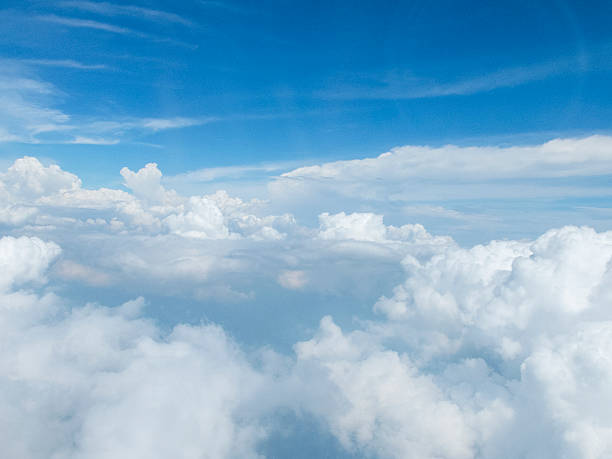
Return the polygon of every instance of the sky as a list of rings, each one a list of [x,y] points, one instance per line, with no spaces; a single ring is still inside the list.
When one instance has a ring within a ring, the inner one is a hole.
[[[9,104],[22,114],[37,116],[26,127],[16,112],[4,113],[3,156],[26,154],[49,157],[96,184],[113,179],[120,166],[138,167],[155,160],[170,175],[201,168],[274,162],[348,159],[376,155],[398,145],[488,144],[541,142],[559,136],[608,133],[612,94],[609,89],[611,42],[609,2],[382,2],[227,2],[205,1],[131,3],[121,4],[80,1],[3,1],[2,6],[3,25],[0,46],[5,90],[13,94]]]
[[[10,457],[29,458],[457,458],[606,458],[612,448],[612,165],[612,39],[610,2],[568,1],[431,2],[145,1],[3,1],[0,5],[0,443]]]

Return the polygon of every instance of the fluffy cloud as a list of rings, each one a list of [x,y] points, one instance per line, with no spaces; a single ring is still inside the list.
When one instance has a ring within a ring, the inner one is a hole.
[[[8,214],[31,210],[25,217],[7,219],[0,249],[0,441],[10,457],[253,457],[265,455],[265,442],[278,436],[283,412],[297,416],[313,417],[350,455],[371,457],[543,457],[606,458],[612,434],[612,360],[612,234],[574,225],[550,230],[533,240],[500,240],[470,247],[458,246],[451,237],[430,235],[421,224],[388,225],[381,214],[366,212],[320,213],[318,227],[301,227],[291,214],[268,215],[265,201],[243,201],[224,192],[186,197],[164,187],[157,166],[151,163],[138,171],[121,170],[128,190],[84,189],[76,176],[26,157],[0,177]],[[172,317],[196,303],[202,311],[193,324],[157,324],[142,298],[111,308],[82,302],[83,293],[109,292],[119,294],[162,296]],[[259,327],[282,328],[294,352],[281,355],[266,335],[242,348],[227,331],[206,319],[213,301],[224,302],[224,327],[231,327],[230,313],[247,322],[243,329],[257,334]],[[297,324],[294,329],[279,319],[283,313]],[[371,298],[370,313],[363,309],[364,298]],[[275,300],[282,304],[273,309],[266,304]]]
[[[19,159],[4,173],[0,174],[0,189],[4,192],[7,199],[18,200],[32,200],[43,196],[80,188],[81,182],[75,175],[62,170],[58,165],[43,166],[36,158],[30,157],[24,157]]]
[[[386,228],[383,223],[383,216],[370,213],[355,213],[347,215],[343,212],[335,215],[331,215],[324,213],[319,216],[321,228],[319,236],[324,239],[350,239],[366,241],[381,241],[385,239],[386,232]]]
[[[0,268],[2,272],[2,276],[0,276],[0,292],[24,283],[32,282],[39,283],[45,280],[44,273],[51,262],[60,254],[61,250],[57,244],[51,242],[47,243],[37,238],[32,238],[22,237],[18,238],[8,237],[4,237],[0,239]]]
[[[365,329],[346,334],[327,317],[314,339],[296,345],[298,364],[313,366],[323,372],[339,402],[315,408],[346,447],[370,451],[382,457],[522,457],[531,454],[541,457],[606,457],[612,421],[606,400],[611,398],[612,362],[608,356],[612,350],[612,314],[609,307],[612,275],[612,233],[597,233],[589,228],[568,227],[549,231],[533,242],[499,241],[467,249],[451,246],[422,262],[409,254],[404,261],[408,279],[395,289],[393,297],[382,297],[374,307],[389,320],[371,322]]]
[[[221,191],[209,196],[180,196],[173,190],[167,190],[161,184],[162,173],[153,162],[135,172],[124,167],[120,172],[130,193],[121,190],[102,188],[96,190],[84,189],[79,178],[56,165],[44,166],[36,158],[26,157],[16,160],[6,173],[0,174],[0,194],[8,205],[0,211],[0,221],[8,224],[19,225],[27,221],[44,225],[61,223],[52,217],[60,208],[85,209],[89,211],[89,217],[111,224],[116,228],[131,227],[131,231],[141,231],[149,234],[170,233],[188,237],[207,239],[218,239],[248,237],[263,239],[281,239],[283,234],[279,229],[288,229],[295,224],[290,215],[260,217],[252,213],[257,208],[257,202],[244,202]],[[100,216],[94,215],[94,211],[101,212]],[[45,215],[39,216],[42,207]]]
[[[558,332],[572,326],[581,315],[604,314],[601,297],[607,290],[607,279],[612,252],[612,233],[597,233],[589,228],[567,227],[549,231],[533,242],[497,241],[467,249],[452,246],[423,263],[409,255],[403,262],[408,275],[407,281],[396,288],[392,297],[382,297],[374,307],[394,321],[404,322],[420,330],[418,336],[433,346],[441,332],[456,346],[471,344],[487,345],[502,357],[511,360],[527,353],[531,345],[550,330]],[[445,352],[444,348],[425,347],[433,352]]]
[[[310,341],[297,344],[296,350],[300,365],[313,365],[321,368],[331,384],[329,391],[339,399],[336,403],[321,405],[316,408],[318,414],[326,419],[331,429],[344,446],[354,451],[364,450],[371,454],[382,457],[446,457],[463,458],[474,457],[473,445],[475,434],[468,426],[460,407],[445,399],[443,394],[430,377],[422,375],[406,358],[393,351],[370,349],[371,344],[359,339],[359,335],[346,337],[329,317],[323,319],[318,334]]]
[[[321,291],[333,293],[370,290],[372,296],[389,269],[399,273],[402,268],[396,263],[409,250],[414,252],[418,244],[426,251],[437,245],[452,243],[451,239],[430,236],[421,225],[385,226],[381,214],[322,214],[320,230],[299,226],[292,214],[269,215],[265,202],[257,200],[244,201],[221,191],[207,195],[183,196],[162,186],[162,172],[151,162],[136,172],[123,167],[121,171],[127,190],[102,188],[84,189],[79,178],[54,165],[45,166],[33,157],[17,160],[0,179],[0,189],[6,191],[5,225],[14,233],[51,237],[67,248],[66,257],[53,272],[56,279],[67,282],[98,286],[120,285],[134,292],[146,284],[159,293],[165,291],[200,298],[241,299],[246,301],[253,298],[253,282],[267,282],[291,289]],[[387,262],[386,268],[378,273],[375,264],[365,274],[361,261],[373,258]],[[350,226],[361,220],[367,221],[360,235]],[[239,285],[230,285],[226,277],[239,274]],[[354,290],[355,276],[362,278],[359,289]],[[377,232],[373,237],[368,231]]]
[[[253,414],[248,402],[263,382],[263,376],[253,369],[237,346],[216,326],[178,326],[165,335],[150,321],[140,317],[144,302],[141,298],[115,308],[92,306],[70,310],[63,307],[59,298],[5,290],[0,296],[1,370],[0,437],[5,455],[12,457],[168,457],[256,457],[255,445],[266,431]],[[40,279],[49,262],[60,250],[56,245],[33,238],[1,238],[0,247],[3,270],[13,277],[14,283]]]
[[[611,190],[595,181],[587,184],[582,177],[612,175],[612,137],[596,135],[584,138],[554,139],[541,144],[520,146],[401,146],[375,157],[329,162],[290,170],[270,181],[268,188],[273,200],[307,208],[314,203],[325,203],[328,209],[375,210],[379,213],[412,214],[411,208],[421,212],[416,215],[423,222],[423,209],[429,209],[427,220],[446,219],[454,226],[470,222],[474,231],[482,231],[483,225],[504,227],[494,220],[502,208],[506,214],[513,210],[501,202],[490,201],[508,198],[526,200],[533,206],[533,198],[548,198],[609,196]],[[467,212],[461,213],[461,203],[479,199],[477,206],[467,207]],[[513,218],[527,219],[525,209],[521,208],[521,212],[512,213]],[[551,226],[550,219],[542,222],[537,233]],[[565,222],[584,219],[584,212],[578,212],[576,218]],[[554,212],[550,205],[544,208],[549,215]],[[476,209],[487,216],[474,215]],[[529,220],[537,220],[538,216],[533,214]],[[462,216],[463,223],[457,221],[457,216]],[[449,204],[458,208],[447,208]]]
[[[398,147],[375,158],[341,161],[299,168],[281,175],[287,179],[299,179],[353,181],[362,180],[373,181],[380,177],[394,181],[412,178],[446,178],[460,176],[465,179],[483,179],[533,176],[538,177],[547,177],[608,174],[612,172],[612,138],[598,135],[579,139],[555,139],[540,145],[530,146],[495,147],[462,147],[451,145],[441,147],[415,146]]]
[[[390,298],[382,297],[375,307],[387,318],[364,323],[352,332],[343,331],[330,317],[324,317],[313,338],[295,344],[295,359],[273,358],[259,370],[218,325],[178,326],[164,333],[142,315],[142,298],[113,309],[93,305],[69,310],[52,294],[37,295],[14,289],[33,281],[44,282],[44,272],[60,251],[57,245],[34,238],[0,238],[6,272],[15,273],[0,296],[3,349],[3,443],[11,455],[29,457],[166,456],[180,441],[182,457],[200,457],[205,450],[210,457],[256,457],[262,440],[273,433],[271,420],[279,408],[308,413],[319,419],[349,452],[380,457],[437,457],[456,458],[536,455],[540,457],[603,457],[608,448],[612,422],[606,401],[612,397],[612,323],[608,306],[612,293],[612,233],[598,233],[588,228],[569,227],[551,231],[532,242],[501,241],[466,249],[450,244],[428,254],[407,255],[404,261],[407,277]],[[286,271],[281,276],[291,289],[303,281],[302,271]],[[20,410],[27,399],[28,410]]]
[[[337,214],[324,213],[319,215],[320,228],[318,236],[326,240],[348,240],[378,242],[382,243],[389,242],[399,242],[425,245],[434,247],[452,245],[453,241],[450,237],[440,236],[431,236],[421,224],[408,224],[400,227],[386,226],[383,222],[383,215],[371,213],[353,213],[348,215],[342,212]]]

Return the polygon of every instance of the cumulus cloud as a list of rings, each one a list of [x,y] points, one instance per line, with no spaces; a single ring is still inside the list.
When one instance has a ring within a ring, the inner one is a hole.
[[[383,216],[370,213],[355,213],[347,215],[343,212],[335,215],[324,213],[319,216],[319,220],[321,225],[320,237],[324,239],[350,239],[368,241],[380,241],[385,239],[386,229],[383,223]]]
[[[532,176],[539,177],[548,177],[604,174],[612,172],[612,138],[605,136],[595,135],[590,137],[582,138],[555,139],[540,145],[528,146],[494,147],[464,147],[449,145],[441,147],[413,146],[398,147],[375,158],[341,161],[299,168],[282,175],[288,179],[326,179],[343,180],[372,179],[379,177],[398,180],[412,177],[425,178],[446,178],[450,176],[474,179],[518,177]]]
[[[609,190],[591,186],[587,188],[579,183],[571,185],[560,179],[612,174],[612,137],[600,135],[581,138],[554,139],[539,145],[511,146],[466,146],[448,145],[437,147],[412,145],[397,147],[376,157],[332,162],[298,168],[283,174],[270,183],[269,188],[274,199],[295,200],[304,197],[338,205],[338,201],[357,205],[374,201],[378,207],[390,207],[395,203],[421,201],[439,203],[443,200],[470,199],[486,196],[490,198],[561,196],[607,195]],[[528,180],[547,179],[535,185]]]
[[[14,164],[4,173],[0,175],[0,181],[3,190],[17,200],[29,200],[43,196],[57,193],[63,191],[73,190],[81,186],[81,181],[74,175],[68,172],[64,171],[58,166],[53,164],[46,167],[41,164],[36,158],[30,157],[24,157],[16,160]]]
[[[427,232],[423,226],[418,224],[408,224],[400,227],[386,226],[383,222],[383,215],[371,213],[353,213],[348,215],[343,212],[336,214],[323,213],[319,215],[320,228],[318,236],[323,239],[330,240],[348,240],[378,242],[390,242],[397,241],[415,243],[434,246],[452,244],[452,239],[444,236],[433,236]]]
[[[265,455],[265,443],[275,436],[283,412],[312,418],[350,454],[369,457],[541,457],[604,458],[611,447],[612,417],[608,408],[612,399],[612,233],[574,225],[550,230],[535,239],[497,240],[470,247],[459,246],[451,237],[432,235],[420,224],[390,225],[379,212],[321,212],[318,227],[302,227],[291,214],[268,214],[265,201],[246,201],[221,192],[186,197],[162,186],[162,174],[154,163],[135,171],[122,169],[126,189],[85,189],[76,175],[25,157],[0,176],[0,189],[9,215],[2,230],[13,235],[0,238],[0,442],[11,457],[100,457],[105,456],[256,457]],[[313,330],[300,314],[299,334],[286,327],[293,353],[278,354],[266,336],[242,348],[221,326],[203,320],[215,300],[232,307],[247,325],[255,334],[263,320],[280,329],[281,308],[274,310],[263,304],[278,296],[294,321],[298,315],[290,299],[305,298],[298,311],[321,323]],[[173,316],[186,297],[203,308],[196,325],[155,323],[142,298],[112,308],[82,302],[83,290],[66,299],[80,285],[88,285],[85,291],[161,295]],[[332,306],[343,301],[350,304],[348,312]],[[333,299],[323,307],[314,302],[326,297]]]
[[[21,223],[29,216],[34,216],[41,207],[49,212],[60,207],[115,212],[111,219],[121,224],[144,229],[151,233],[167,232],[189,237],[209,239],[249,237],[264,239],[280,239],[284,235],[278,230],[291,228],[295,223],[290,215],[258,217],[252,213],[257,207],[257,201],[244,202],[221,191],[213,195],[185,197],[163,187],[161,183],[162,174],[155,163],[149,163],[136,172],[124,167],[120,172],[130,193],[121,190],[102,188],[96,190],[84,189],[79,178],[56,165],[44,166],[36,158],[25,157],[17,160],[5,173],[0,174],[0,192],[8,206],[2,210],[3,221]]]
[[[157,167],[157,163],[149,163],[137,172],[132,171],[126,167],[122,168],[120,172],[124,179],[126,186],[133,191],[136,196],[155,201],[163,202],[166,194],[165,190],[160,184],[162,173]]]
[[[540,457],[604,457],[612,424],[608,407],[593,401],[609,399],[610,361],[611,312],[608,306],[612,260],[612,233],[597,233],[589,228],[568,227],[548,232],[533,242],[499,241],[467,249],[451,246],[423,262],[409,255],[404,261],[408,280],[396,288],[393,297],[382,297],[375,306],[388,320],[372,322],[366,329],[346,334],[327,317],[314,339],[296,345],[298,358],[323,367],[343,403],[323,409],[320,414],[342,442],[350,447],[371,449],[383,457],[487,457],[536,455]]]
[[[39,280],[50,261],[59,251],[59,246],[33,238],[5,238],[0,239],[3,273],[8,273],[10,284],[3,278],[4,291],[0,293],[1,390],[0,436],[5,454],[11,457],[168,457],[257,457],[255,445],[265,432],[264,425],[252,416],[249,400],[263,382],[263,376],[253,369],[237,346],[215,324],[196,327],[178,326],[165,335],[150,321],[141,317],[144,300],[140,298],[115,308],[88,306],[71,311],[63,306],[59,298],[9,291],[23,281]]]
[[[57,244],[44,242],[38,238],[32,238],[22,237],[18,238],[10,237],[4,237],[0,239],[0,265],[2,272],[0,279],[0,290],[6,290],[18,285],[29,282],[41,282],[45,280],[44,273],[51,262],[60,254],[61,250]]]
[[[4,206],[0,208],[0,222],[17,234],[23,233],[51,236],[72,249],[54,271],[56,277],[63,280],[101,286],[119,283],[129,284],[119,279],[126,279],[138,286],[144,279],[162,281],[159,286],[176,292],[182,290],[198,298],[215,297],[247,300],[252,297],[250,286],[220,288],[214,283],[224,272],[247,271],[262,258],[280,258],[280,253],[266,254],[263,248],[256,257],[246,255],[239,241],[268,242],[283,241],[288,235],[301,231],[291,214],[271,215],[262,212],[265,203],[256,200],[244,201],[220,191],[210,195],[183,196],[161,185],[162,174],[155,163],[149,163],[136,172],[124,167],[120,172],[127,190],[103,188],[97,189],[84,188],[79,178],[55,165],[46,166],[32,156],[18,159],[5,173],[0,173],[0,191]],[[206,245],[206,241],[229,241],[225,244]],[[193,240],[200,240],[203,244],[194,245]],[[165,282],[174,283],[172,288]],[[221,279],[222,286],[228,284]]]
[[[319,332],[313,339],[296,345],[296,352],[300,365],[310,364],[321,368],[332,385],[330,391],[340,399],[337,403],[317,406],[316,411],[327,420],[331,429],[345,447],[356,452],[362,450],[380,457],[447,457],[464,458],[473,457],[475,452],[473,448],[475,433],[470,427],[461,408],[447,399],[431,377],[420,374],[407,358],[389,350],[371,349],[371,344],[359,336],[345,336],[331,318],[327,317],[322,320]]]

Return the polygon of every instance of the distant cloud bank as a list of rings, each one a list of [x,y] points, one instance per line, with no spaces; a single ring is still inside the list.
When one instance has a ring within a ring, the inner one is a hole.
[[[222,191],[207,195],[184,196],[163,186],[161,170],[153,162],[136,171],[123,167],[124,189],[87,189],[76,175],[26,156],[0,174],[0,217],[4,236],[0,238],[0,399],[0,439],[9,457],[265,457],[265,443],[280,437],[278,416],[287,412],[311,418],[348,454],[371,457],[604,457],[612,447],[612,310],[612,234],[574,225],[551,230],[532,240],[493,241],[469,248],[458,246],[451,237],[431,234],[420,224],[388,225],[380,214],[369,212],[320,213],[318,226],[302,226],[293,214],[269,214],[264,200],[242,200]],[[539,146],[506,148],[404,147],[375,158],[296,169],[281,176],[272,184],[278,188],[294,182],[356,187],[364,190],[382,176],[399,183],[413,176],[439,178],[455,173],[472,180],[537,173],[541,176],[610,173],[610,139],[597,137],[552,141]],[[147,295],[227,303],[248,303],[251,309],[265,306],[257,298],[276,291],[355,298],[367,292],[379,299],[370,304],[370,316],[354,309],[354,328],[339,325],[333,309],[319,316],[319,327],[293,342],[293,352],[243,346],[222,327],[214,324],[160,326],[147,315]],[[127,288],[142,295],[120,305],[101,305],[92,291]],[[71,289],[87,285],[90,304],[69,297]],[[381,288],[390,269],[399,280],[391,290]]]

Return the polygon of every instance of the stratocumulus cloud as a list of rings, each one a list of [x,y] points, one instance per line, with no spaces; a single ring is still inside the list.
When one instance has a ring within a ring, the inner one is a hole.
[[[0,238],[0,368],[0,439],[8,457],[266,457],[270,443],[284,437],[281,418],[290,412],[298,419],[312,419],[347,455],[402,458],[539,457],[603,458],[612,447],[612,310],[612,234],[574,225],[550,230],[535,239],[493,241],[463,248],[447,236],[431,235],[421,224],[387,225],[382,215],[370,212],[320,213],[318,227],[302,226],[292,214],[269,215],[262,201],[246,201],[221,193],[187,197],[163,187],[161,170],[152,163],[137,171],[121,169],[126,189],[86,189],[76,175],[26,156],[0,175],[4,237]],[[181,300],[257,306],[253,298],[282,290],[292,294],[351,299],[353,322],[334,317],[340,311],[311,311],[318,326],[291,337],[291,351],[242,344],[222,327],[211,322],[164,326],[148,314],[146,296],[163,296],[178,312]],[[96,297],[70,296],[82,284],[88,296],[109,290],[133,293],[132,300],[104,307]],[[367,313],[357,307],[357,297],[373,297]]]

